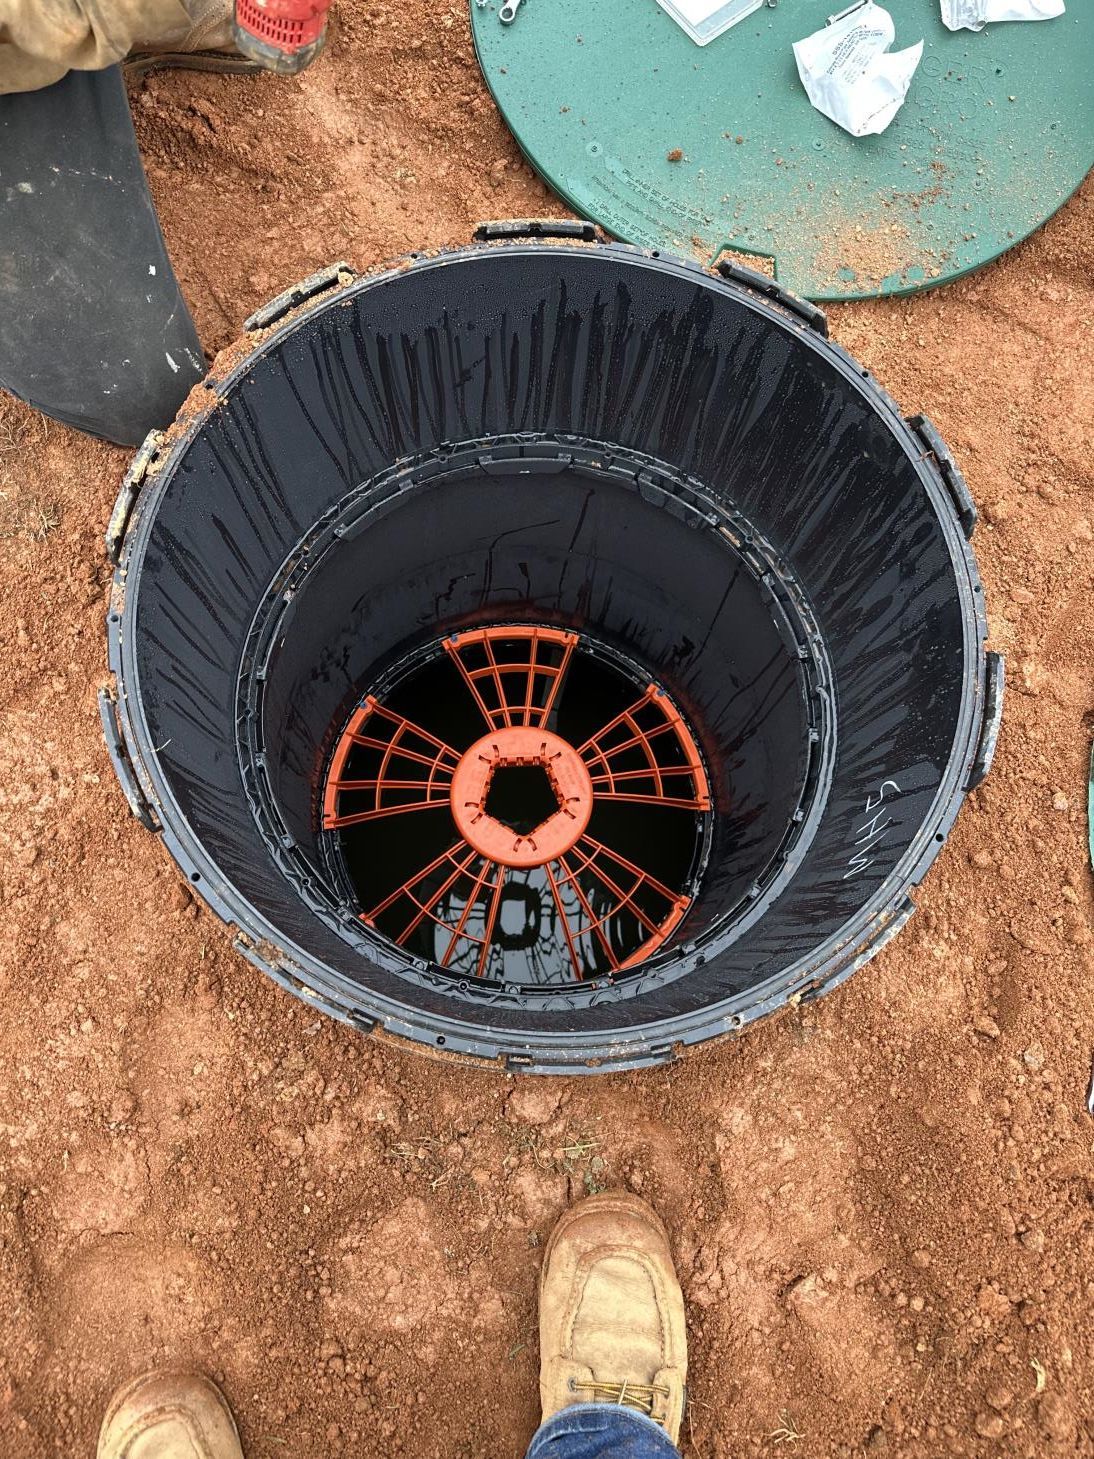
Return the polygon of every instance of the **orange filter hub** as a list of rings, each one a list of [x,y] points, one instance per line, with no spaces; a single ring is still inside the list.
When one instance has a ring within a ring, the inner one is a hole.
[[[453,775],[450,793],[453,818],[464,840],[484,857],[513,869],[541,866],[570,850],[584,834],[593,808],[593,790],[590,774],[578,752],[561,737],[540,728],[512,725],[483,736],[464,753]],[[490,812],[491,792],[508,770],[539,768],[555,804],[538,824],[528,829],[514,827]]]

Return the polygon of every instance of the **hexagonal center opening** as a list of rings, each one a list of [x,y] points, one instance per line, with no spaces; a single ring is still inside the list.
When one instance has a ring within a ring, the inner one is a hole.
[[[545,767],[540,764],[523,765],[502,763],[493,771],[483,804],[486,813],[519,834],[530,834],[559,809],[561,803]]]

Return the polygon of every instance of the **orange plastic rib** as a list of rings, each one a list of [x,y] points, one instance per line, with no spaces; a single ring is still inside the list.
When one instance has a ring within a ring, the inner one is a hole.
[[[699,812],[709,810],[711,804],[708,779],[696,743],[677,708],[653,682],[635,703],[604,725],[578,749],[589,768],[595,799],[665,806]],[[631,762],[637,755],[645,763],[635,766]]]
[[[555,703],[578,638],[577,634],[540,626],[518,625],[465,631],[446,638],[444,646],[461,675],[487,725],[492,729],[520,726],[545,727]],[[504,643],[510,652],[517,647],[516,657],[499,659],[498,648]],[[484,662],[473,662],[479,656]]]
[[[572,869],[566,855],[557,859],[564,872],[561,882],[571,885],[588,920],[585,925],[568,930],[571,957],[577,940],[592,933],[597,937],[614,971],[631,966],[649,956],[668,938],[690,904],[689,897],[674,892],[632,862],[586,834],[568,855],[577,858],[579,864]],[[623,960],[618,959],[605,934],[605,925],[625,910],[629,910],[649,934],[639,948]],[[594,876],[608,890],[613,899],[606,911],[597,917],[580,885],[579,877],[582,872]],[[640,895],[668,904],[660,916],[655,917],[639,904]],[[630,886],[625,888],[600,863],[604,859],[633,879]],[[561,912],[565,915],[560,899],[556,897]]]
[[[343,829],[383,817],[448,805],[453,774],[461,758],[458,752],[427,731],[380,705],[371,695],[354,712],[335,749],[324,792],[322,822],[325,830]],[[347,763],[357,747],[381,756],[375,774],[363,777],[346,775]],[[339,814],[339,796],[356,792],[367,794],[371,803],[363,810]],[[367,723],[376,734],[362,733]],[[388,773],[397,765],[399,774]]]

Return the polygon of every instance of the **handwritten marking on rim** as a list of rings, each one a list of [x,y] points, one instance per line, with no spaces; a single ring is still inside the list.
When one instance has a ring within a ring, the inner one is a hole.
[[[900,793],[900,786],[894,779],[885,779],[875,792],[869,792],[866,797],[862,820],[854,828],[853,844],[855,849],[848,862],[848,869],[841,879],[846,880],[861,874],[875,859],[876,850],[883,841],[886,831],[894,822],[889,810],[893,798]]]

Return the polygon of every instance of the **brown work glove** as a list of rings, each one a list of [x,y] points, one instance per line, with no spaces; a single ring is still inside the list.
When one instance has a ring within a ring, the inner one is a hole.
[[[170,51],[180,53],[234,50],[232,31],[233,0],[0,0],[0,94],[35,90],[52,84],[71,70],[97,70],[119,63],[132,51]]]

